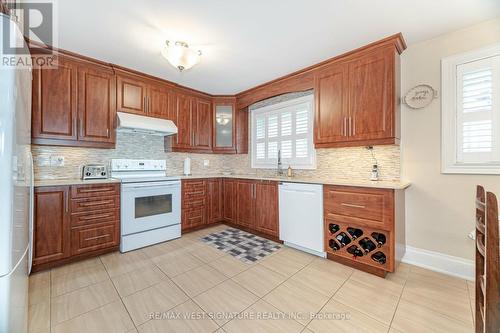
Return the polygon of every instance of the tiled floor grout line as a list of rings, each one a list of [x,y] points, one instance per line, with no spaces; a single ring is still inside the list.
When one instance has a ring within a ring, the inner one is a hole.
[[[102,261],[101,257],[99,255],[99,259],[102,265],[103,265],[106,272],[114,289],[117,294],[119,299],[126,311],[129,317],[129,318],[134,326],[134,327],[137,331],[138,328],[133,319],[121,296],[116,287],[106,267]]]
[[[352,270],[350,274],[331,296],[319,310],[315,313],[316,315],[321,312],[326,305],[331,301],[338,292],[351,277],[354,273],[354,270]],[[305,328],[301,331],[303,332],[306,329],[308,329],[308,325],[314,320],[310,320],[304,327]]]
[[[475,325],[475,319],[474,315],[475,311],[475,302],[472,301],[471,293],[470,292],[469,283],[466,281],[468,295],[471,312],[472,319],[473,321],[473,325]],[[475,289],[474,291],[474,296],[475,294]]]
[[[397,312],[400,302],[402,298],[403,293],[404,293],[407,281],[408,281],[409,275],[411,272],[411,267],[410,270],[407,275],[404,282],[403,287],[399,296],[398,301],[396,305],[395,310],[392,316],[391,320],[389,324],[389,330],[391,329],[392,325],[393,322]]]

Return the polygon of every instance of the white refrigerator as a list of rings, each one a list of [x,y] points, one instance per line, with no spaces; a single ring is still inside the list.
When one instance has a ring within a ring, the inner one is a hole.
[[[27,333],[28,305],[28,276],[31,265],[31,252],[30,248],[32,233],[33,166],[31,152],[31,69],[3,66],[3,60],[0,64],[0,333]],[[24,43],[23,37],[16,24],[4,15],[0,13],[0,44],[2,59],[5,55],[2,47],[5,36],[5,27],[9,27],[9,42],[15,37],[19,42]]]

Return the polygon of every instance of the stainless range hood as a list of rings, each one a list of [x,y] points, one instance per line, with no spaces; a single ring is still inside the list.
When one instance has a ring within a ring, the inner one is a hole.
[[[136,133],[140,133],[149,135],[162,136],[167,136],[177,134],[177,127],[171,120],[167,120],[131,114],[119,112],[117,112],[117,116],[118,122],[117,131],[122,132]]]

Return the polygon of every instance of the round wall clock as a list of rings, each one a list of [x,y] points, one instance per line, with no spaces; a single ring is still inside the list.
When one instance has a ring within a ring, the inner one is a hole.
[[[430,85],[422,84],[423,85],[418,85],[408,91],[404,98],[404,103],[413,109],[419,109],[423,108],[427,106],[431,103],[433,99],[437,97],[437,91],[433,89]]]

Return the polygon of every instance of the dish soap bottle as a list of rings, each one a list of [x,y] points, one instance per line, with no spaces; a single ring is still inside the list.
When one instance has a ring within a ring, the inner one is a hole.
[[[375,163],[372,167],[371,175],[370,180],[373,181],[377,181],[379,180],[379,176],[378,165],[376,164]]]
[[[287,170],[287,177],[291,178],[292,176],[293,178],[293,171],[290,165],[289,166]]]

